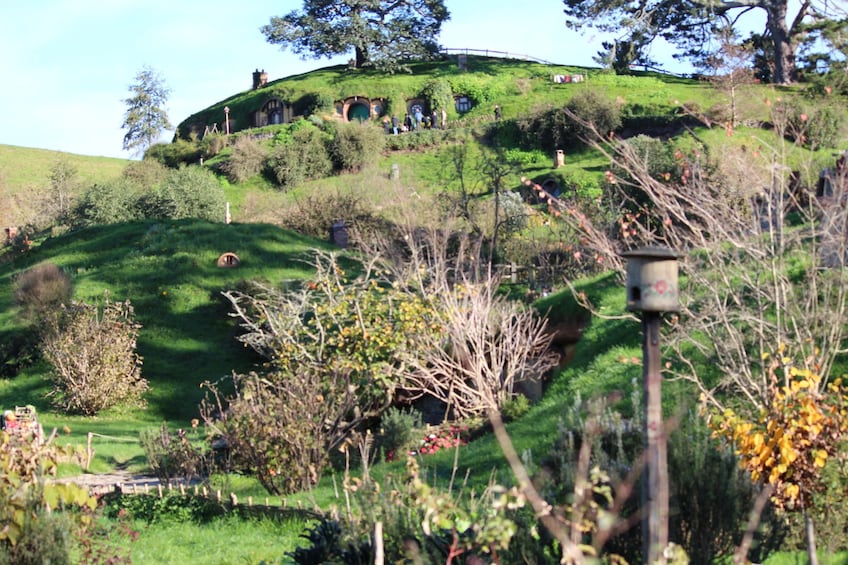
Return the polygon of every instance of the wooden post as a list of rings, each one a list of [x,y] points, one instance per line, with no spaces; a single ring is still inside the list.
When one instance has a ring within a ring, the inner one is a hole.
[[[374,548],[375,552],[374,561],[374,565],[384,565],[384,557],[383,536],[382,521],[377,521],[374,526]]]
[[[91,448],[93,433],[89,431],[87,438],[87,444],[86,459],[85,470],[87,471],[89,470],[92,457],[92,446]]]
[[[643,476],[642,495],[643,508],[648,510],[642,522],[644,562],[650,564],[663,563],[662,553],[668,544],[668,498],[667,441],[664,430],[662,413],[661,390],[662,379],[659,341],[660,329],[660,313],[647,311],[642,313],[643,339],[643,387],[645,398],[643,423],[644,441],[646,457]]]

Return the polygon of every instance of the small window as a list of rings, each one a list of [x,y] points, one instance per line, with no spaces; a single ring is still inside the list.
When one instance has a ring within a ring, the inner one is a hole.
[[[470,99],[466,96],[462,96],[457,98],[456,97],[455,106],[457,112],[462,113],[468,112],[472,107]]]

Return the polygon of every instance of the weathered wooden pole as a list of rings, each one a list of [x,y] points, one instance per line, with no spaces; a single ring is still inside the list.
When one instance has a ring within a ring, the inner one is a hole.
[[[647,247],[622,254],[627,258],[627,310],[642,313],[643,347],[643,386],[644,396],[643,439],[645,451],[642,492],[642,526],[644,563],[651,565],[665,562],[663,551],[668,545],[669,493],[667,463],[667,438],[663,427],[661,385],[660,326],[662,312],[679,311],[677,255],[667,248]]]
[[[643,440],[645,451],[645,463],[642,493],[643,511],[647,511],[646,519],[643,519],[643,553],[648,564],[659,563],[663,549],[668,545],[668,503],[667,442],[663,427],[662,409],[659,336],[660,332],[660,314],[655,312],[643,312],[642,317],[643,341],[643,385],[644,399]]]

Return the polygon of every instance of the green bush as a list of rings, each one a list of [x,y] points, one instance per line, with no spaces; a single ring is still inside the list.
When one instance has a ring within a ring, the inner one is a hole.
[[[188,161],[185,163],[190,164],[197,161],[201,157],[208,159],[220,154],[229,144],[229,138],[225,135],[221,133],[210,133],[205,135],[196,144],[200,153],[199,157],[194,161]]]
[[[814,151],[822,149],[839,147],[844,137],[848,120],[845,109],[839,104],[819,102],[814,105],[795,99],[791,99],[775,105],[774,116],[779,128],[782,123],[785,136],[795,142],[803,145]]]
[[[122,172],[121,177],[131,182],[141,189],[150,189],[162,182],[168,175],[168,168],[158,161],[153,159],[145,159],[138,161],[130,161]]]
[[[153,159],[170,168],[176,168],[183,164],[197,163],[200,159],[203,153],[197,143],[181,139],[178,139],[171,143],[158,143],[150,146],[144,154],[144,160]]]
[[[387,137],[381,129],[367,123],[360,124],[356,123],[345,123],[338,126],[335,136],[330,145],[330,153],[336,168],[345,171],[359,171],[367,165],[375,164],[384,148]]]
[[[679,427],[669,436],[668,451],[668,475],[670,479],[670,497],[671,503],[669,529],[674,541],[683,546],[694,565],[710,565],[722,558],[730,557],[739,543],[758,490],[749,477],[738,465],[738,460],[731,448],[718,446],[710,436],[710,431],[698,414],[690,413],[681,419]],[[770,552],[778,549],[786,533],[784,523],[776,517],[773,508],[768,508],[761,519],[761,525],[755,540],[754,552],[748,556],[755,562],[762,562]]]
[[[196,166],[183,166],[169,174],[161,184],[140,198],[139,206],[144,218],[175,219],[193,218],[219,222],[224,218],[225,200],[223,189],[213,174],[207,169]]]
[[[112,303],[106,296],[101,310],[95,305],[72,303],[61,308],[45,324],[45,331],[41,346],[42,352],[52,367],[52,396],[55,407],[66,412],[93,415],[117,405],[139,406],[144,404],[142,397],[149,385],[141,375],[141,359],[135,351],[139,325],[135,323],[133,309],[129,301]]]
[[[376,447],[382,452],[385,459],[390,460],[404,457],[414,445],[417,438],[415,433],[422,427],[422,419],[421,414],[411,409],[403,409],[391,406],[382,416],[380,422],[380,432],[377,438]]]
[[[426,83],[423,88],[421,93],[427,102],[431,110],[439,110],[443,109],[448,110],[453,107],[453,92],[450,82],[443,78],[434,78]]]
[[[597,93],[593,90],[581,90],[576,93],[568,103],[566,107],[580,119],[596,129],[599,134],[605,136],[621,127],[621,110],[615,101]],[[582,140],[591,138],[592,134],[590,128],[577,121],[573,126],[573,131],[577,138]]]
[[[333,95],[327,92],[321,91],[319,92],[313,92],[305,95],[293,103],[293,110],[296,115],[302,115],[307,116],[324,114],[333,111],[335,100]]]
[[[325,177],[332,172],[332,164],[327,147],[329,137],[308,121],[302,120],[296,124],[304,124],[292,128],[289,133],[291,141],[285,141],[276,146],[272,151],[265,164],[266,169],[281,187],[285,189],[299,185],[307,180]]]
[[[32,514],[22,511],[21,514],[26,518],[20,541],[14,545],[0,542],[0,565],[69,565],[73,563],[72,552],[75,542],[72,534],[75,527],[63,512],[48,512],[42,509],[38,509]]]
[[[550,107],[538,109],[525,116],[521,116],[515,119],[516,134],[522,147],[529,149],[540,148],[549,152],[559,149],[580,149],[593,137],[592,126],[602,136],[621,127],[621,111],[616,102],[592,91],[582,90],[576,93],[564,107]],[[572,119],[563,109],[574,114],[577,119]]]
[[[76,227],[81,227],[119,223],[132,221],[140,218],[139,199],[141,194],[137,185],[129,179],[117,179],[101,184],[95,184],[83,193],[77,202],[72,215],[72,222]]]
[[[48,313],[69,302],[72,294],[72,286],[70,277],[59,267],[52,263],[42,263],[25,271],[15,279],[15,288],[14,293],[16,304],[20,307],[24,317],[32,321],[41,319]]]
[[[247,136],[241,136],[234,142],[232,153],[222,167],[227,176],[228,180],[232,183],[236,183],[245,182],[262,171],[268,154],[267,149],[259,142]]]

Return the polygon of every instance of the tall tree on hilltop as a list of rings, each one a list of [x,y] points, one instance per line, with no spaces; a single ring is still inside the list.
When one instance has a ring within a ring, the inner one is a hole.
[[[442,0],[304,0],[302,10],[290,12],[282,17],[275,16],[261,30],[269,43],[280,45],[282,49],[289,47],[304,59],[330,57],[347,53],[354,48],[356,69],[369,66],[386,71],[406,70],[402,61],[417,58],[426,58],[438,52],[437,38],[440,32],[442,23],[449,19],[450,15]]]
[[[761,10],[766,16],[764,34],[768,39],[774,71],[771,76],[773,83],[790,83],[796,81],[796,48],[806,41],[809,29],[833,18],[834,3],[827,0],[800,0],[791,4],[798,9],[790,13],[790,0],[640,0],[636,2],[623,2],[619,0],[564,0],[567,27],[574,29],[594,28],[606,32],[621,32],[623,41],[637,44],[630,46],[635,61],[655,39],[662,38],[684,49],[680,57],[698,59],[704,55],[709,41],[716,31],[723,28],[737,28],[742,15]]]
[[[127,130],[123,140],[123,149],[142,153],[156,141],[164,130],[172,128],[167,113],[163,107],[167,101],[170,91],[165,84],[159,73],[150,67],[146,66],[135,75],[135,82],[128,87],[132,96],[124,100],[127,106],[122,129]]]

